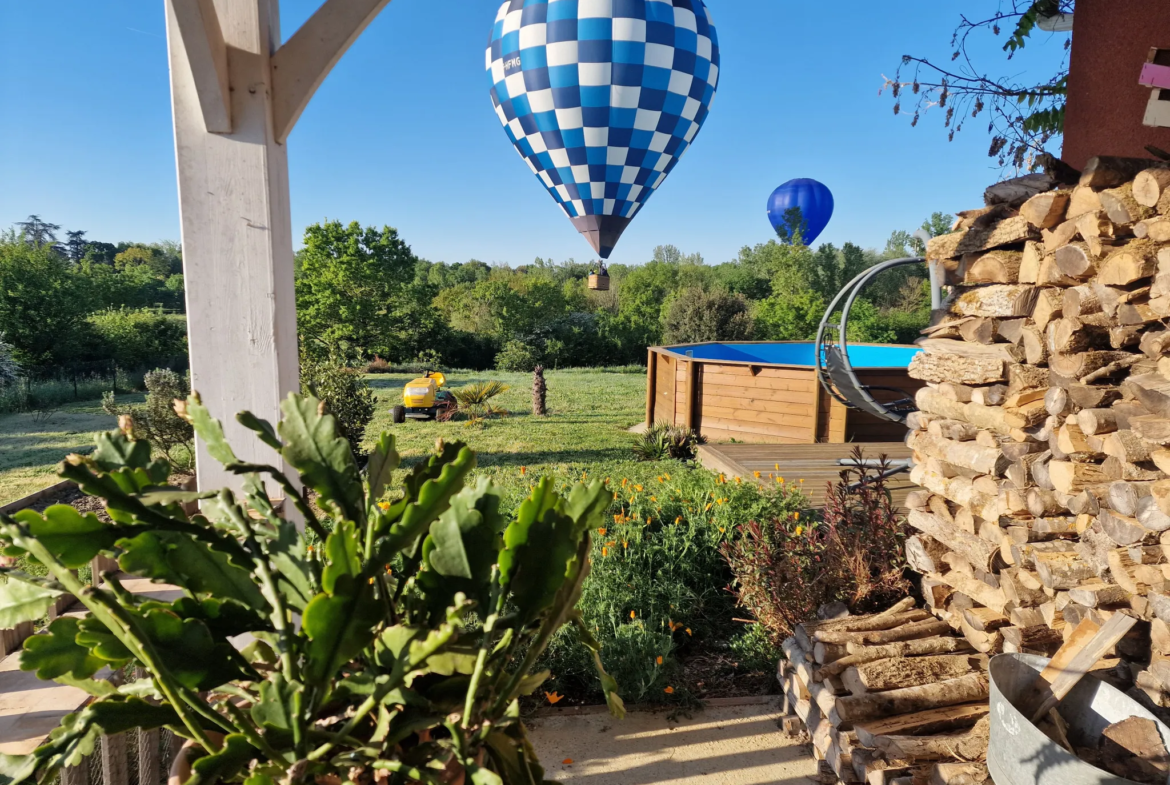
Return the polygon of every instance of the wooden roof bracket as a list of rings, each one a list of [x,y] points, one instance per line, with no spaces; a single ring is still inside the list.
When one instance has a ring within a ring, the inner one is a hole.
[[[270,58],[272,93],[271,100],[274,137],[278,144],[283,144],[308,103],[330,71],[352,44],[390,0],[326,0],[318,9]],[[206,129],[209,133],[228,134],[232,132],[231,79],[228,52],[213,0],[169,0],[189,63]]]

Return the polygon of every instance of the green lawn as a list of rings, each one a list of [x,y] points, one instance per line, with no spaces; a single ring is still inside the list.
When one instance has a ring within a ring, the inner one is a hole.
[[[448,385],[453,388],[488,379],[500,379],[512,387],[496,400],[512,414],[489,422],[482,428],[467,428],[463,422],[413,422],[395,425],[390,422],[389,408],[400,401],[402,386],[414,376],[407,374],[377,374],[367,377],[379,400],[376,415],[366,433],[370,444],[383,429],[393,433],[407,464],[433,450],[436,438],[465,441],[477,451],[480,469],[516,495],[542,474],[553,474],[566,480],[579,478],[582,472],[653,476],[653,466],[632,464],[631,446],[634,438],[627,429],[644,418],[645,379],[642,375],[571,370],[546,372],[548,417],[531,416],[531,374],[495,372],[452,372]],[[102,412],[99,401],[69,404],[49,414],[22,413],[0,416],[0,503],[14,500],[55,482],[55,466],[67,453],[90,449],[94,432],[114,427],[114,419]],[[141,402],[141,395],[118,396],[120,401]]]
[[[449,389],[494,378],[512,386],[495,400],[510,412],[509,416],[488,421],[483,428],[470,428],[458,421],[445,423],[408,421],[397,425],[391,424],[389,408],[400,401],[402,388],[413,376],[404,374],[371,375],[367,376],[378,397],[378,410],[366,434],[371,443],[383,429],[391,432],[407,464],[432,451],[437,439],[466,441],[478,454],[478,473],[490,476],[516,496],[537,478],[548,473],[563,481],[579,479],[584,471],[593,476],[625,475],[654,476],[654,464],[635,464],[631,450],[635,437],[627,429],[644,419],[645,379],[644,375],[571,370],[546,372],[548,415],[539,418],[531,415],[531,374],[495,372],[453,372],[448,379]]]
[[[85,401],[66,405],[49,412],[0,415],[0,503],[12,501],[59,481],[55,473],[55,466],[69,453],[89,450],[93,445],[93,433],[115,427],[116,420],[102,411],[100,401]],[[119,402],[134,403],[143,401],[142,394],[118,395]]]

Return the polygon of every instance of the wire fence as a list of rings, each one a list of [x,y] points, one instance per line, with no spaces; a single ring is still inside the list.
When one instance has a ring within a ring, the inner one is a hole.
[[[110,361],[80,362],[48,369],[27,371],[13,383],[0,387],[0,414],[19,412],[32,412],[55,408],[71,402],[98,400],[107,390],[117,394],[139,391],[143,388],[143,377],[148,368],[125,369]],[[151,367],[165,367],[181,372],[186,368],[186,358],[173,358]]]

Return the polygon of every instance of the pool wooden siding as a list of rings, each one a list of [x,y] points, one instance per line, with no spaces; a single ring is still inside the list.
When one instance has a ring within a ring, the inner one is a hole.
[[[820,386],[812,367],[687,358],[662,347],[651,347],[648,354],[646,423],[662,421],[694,428],[712,442],[797,443],[891,442],[903,440],[906,428],[848,408],[833,400]],[[858,377],[866,384],[901,388],[913,393],[922,383],[910,379],[902,369],[858,369]],[[901,395],[879,391],[874,397],[886,401]]]

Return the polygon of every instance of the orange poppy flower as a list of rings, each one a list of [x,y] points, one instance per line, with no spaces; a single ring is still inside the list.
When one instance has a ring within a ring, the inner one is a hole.
[[[662,665],[664,660],[664,659],[660,654],[656,659],[656,664],[658,665]]]
[[[560,695],[556,690],[552,692],[545,692],[546,697],[549,703],[554,705],[561,700],[564,696]]]
[[[520,475],[523,476],[526,474],[526,466],[521,466],[519,470],[520,471]]]
[[[673,694],[674,690],[672,686],[667,686],[664,691],[667,694]]]

